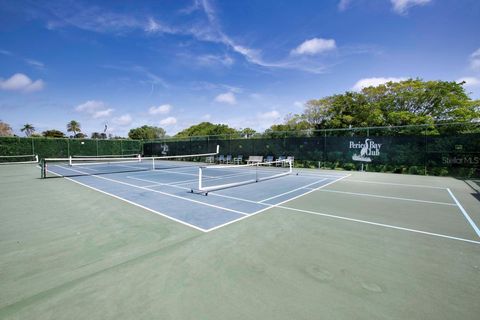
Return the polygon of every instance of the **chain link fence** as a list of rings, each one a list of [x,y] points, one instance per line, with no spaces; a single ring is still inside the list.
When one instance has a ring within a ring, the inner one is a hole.
[[[178,139],[166,139],[144,142],[144,153],[148,156],[192,154],[215,151],[216,146],[220,145],[220,154],[236,156],[242,155],[244,159],[252,155],[261,156],[294,156],[296,167],[336,169],[435,175],[443,176],[480,177],[480,123],[455,123],[447,124],[336,129],[328,130],[313,130],[289,132],[273,132],[250,137],[226,136],[209,136]]]
[[[0,137],[0,156],[29,155],[37,155],[41,158],[63,158],[71,156],[92,156],[115,155],[122,156],[126,155],[141,154],[143,144],[141,140],[117,140],[111,139],[107,140],[87,139],[44,138],[34,137],[35,138],[12,137]]]

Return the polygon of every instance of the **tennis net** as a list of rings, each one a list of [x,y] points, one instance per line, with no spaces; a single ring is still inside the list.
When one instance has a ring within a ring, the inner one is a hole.
[[[139,156],[127,158],[75,158],[71,157],[67,158],[47,158],[42,160],[41,165],[42,170],[41,174],[42,178],[61,177],[69,177],[110,174],[117,173],[156,170],[165,170],[186,167],[197,167],[206,164],[210,158],[214,157],[217,153],[172,156],[152,157],[143,157]]]
[[[38,156],[36,155],[3,155],[1,156],[0,157],[0,164],[25,164],[38,163]]]
[[[251,163],[253,164],[239,165],[205,166],[199,168],[199,173],[198,190],[192,190],[192,192],[207,194],[211,191],[220,190],[254,183],[286,176],[292,173],[292,162],[289,160],[278,160],[276,161]]]

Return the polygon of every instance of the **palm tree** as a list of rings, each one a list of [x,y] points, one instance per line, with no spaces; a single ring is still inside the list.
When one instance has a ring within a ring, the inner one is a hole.
[[[74,120],[73,120],[68,123],[67,124],[67,131],[69,132],[73,132],[73,136],[75,137],[77,133],[81,131],[81,127],[80,123]]]
[[[21,130],[23,132],[25,132],[26,136],[29,137],[30,137],[33,132],[34,134],[35,129],[32,124],[26,123],[28,124],[25,124]]]

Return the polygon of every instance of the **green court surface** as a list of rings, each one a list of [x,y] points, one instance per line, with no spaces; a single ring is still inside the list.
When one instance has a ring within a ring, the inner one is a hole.
[[[480,189],[477,182],[448,178],[371,173],[311,170],[305,174],[352,174],[345,178],[253,215],[209,232],[202,232],[64,178],[39,180],[39,169],[32,165],[2,165],[0,169],[0,319],[326,319],[478,319],[480,314],[480,240],[478,228],[480,224]]]

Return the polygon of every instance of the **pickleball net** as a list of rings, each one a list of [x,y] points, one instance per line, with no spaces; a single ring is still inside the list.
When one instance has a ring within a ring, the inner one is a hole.
[[[46,158],[41,161],[41,178],[88,176],[130,172],[164,170],[187,167],[197,167],[208,163],[213,160],[217,153],[206,153],[204,154],[182,155],[172,156],[148,157],[134,156],[136,157],[106,158],[76,158],[72,157],[66,158]]]
[[[259,162],[242,165],[217,165],[203,166],[199,167],[199,171],[198,190],[192,190],[192,192],[204,194],[208,194],[208,192],[220,190],[259,182],[282,177],[292,174],[293,170],[292,160],[276,160],[278,161],[263,162]]]

